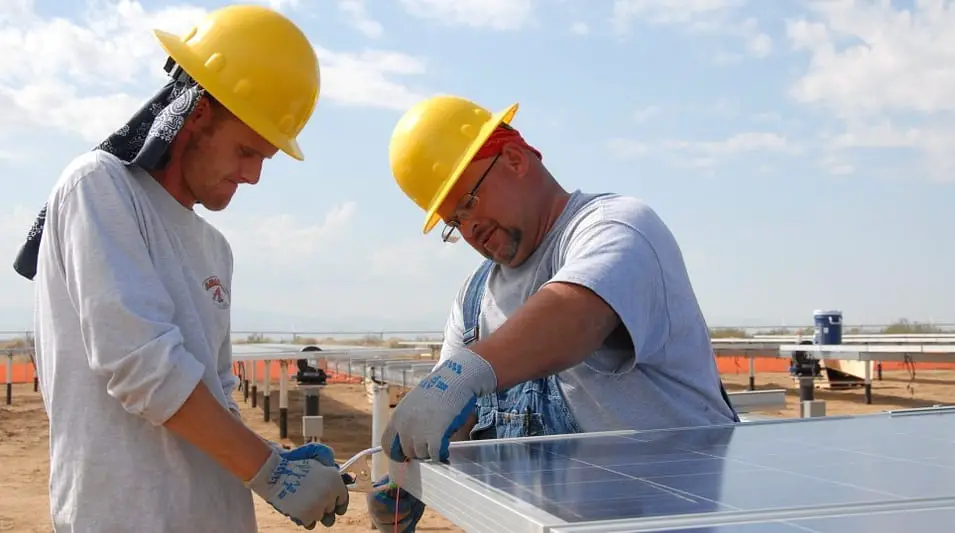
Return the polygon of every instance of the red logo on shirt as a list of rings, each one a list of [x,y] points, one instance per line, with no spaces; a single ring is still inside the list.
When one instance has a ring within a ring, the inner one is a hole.
[[[209,293],[215,305],[222,309],[228,309],[230,305],[230,297],[229,290],[223,285],[218,277],[214,275],[204,279],[203,286],[204,290]]]

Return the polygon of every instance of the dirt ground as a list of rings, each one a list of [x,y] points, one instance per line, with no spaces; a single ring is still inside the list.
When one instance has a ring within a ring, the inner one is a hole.
[[[15,385],[12,405],[0,405],[0,463],[4,475],[0,477],[0,531],[33,532],[49,532],[47,480],[48,472],[48,425],[39,394],[33,392],[31,384]],[[816,399],[826,400],[827,415],[856,414],[893,409],[930,406],[936,404],[955,404],[955,370],[917,371],[914,381],[906,372],[889,372],[873,384],[873,403],[865,406],[862,389],[838,391],[816,390]],[[369,446],[371,429],[370,405],[362,385],[334,384],[324,388],[319,411],[324,415],[326,443],[334,448],[341,462]],[[271,422],[263,422],[261,403],[255,409],[237,392],[236,397],[248,425],[267,438],[278,440],[278,392],[271,393]],[[759,414],[784,417],[798,417],[798,390],[786,373],[761,373],[756,376],[757,389],[787,388],[787,408],[781,412]],[[348,514],[340,518],[332,530],[349,533],[371,531],[363,494],[353,494]],[[301,531],[256,497],[260,532]],[[302,443],[300,416],[304,407],[302,397],[292,392],[290,396],[289,421],[289,438],[283,443],[295,446]],[[441,532],[462,531],[430,509],[419,525],[418,530]],[[749,376],[744,373],[723,375],[728,391],[744,390]]]

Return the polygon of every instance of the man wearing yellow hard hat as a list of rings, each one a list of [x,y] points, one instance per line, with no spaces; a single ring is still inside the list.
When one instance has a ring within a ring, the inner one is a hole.
[[[446,326],[441,360],[432,373],[402,399],[383,433],[381,445],[393,460],[446,460],[451,438],[487,439],[628,429],[651,429],[735,423],[738,419],[721,384],[706,326],[675,238],[653,210],[637,199],[619,194],[565,191],[544,165],[540,151],[530,146],[511,124],[518,109],[517,103],[495,114],[464,97],[438,96],[424,100],[405,113],[394,129],[390,147],[391,169],[401,190],[425,212],[425,234],[443,221],[442,239],[448,242],[461,237],[487,260],[466,280],[454,300]],[[422,504],[384,479],[367,499],[374,523],[383,531],[412,531],[423,510]]]
[[[36,282],[36,366],[50,426],[50,503],[54,531],[113,533],[139,531],[256,532],[253,492],[302,527],[331,526],[348,506],[348,492],[329,448],[313,443],[288,451],[263,439],[243,424],[231,395],[236,383],[232,370],[230,327],[232,252],[224,236],[194,211],[195,204],[216,211],[226,208],[240,184],[258,183],[264,162],[280,151],[300,161],[305,156],[295,139],[312,115],[320,90],[319,63],[312,46],[297,25],[273,10],[252,5],[237,5],[216,10],[183,36],[154,32],[169,58],[165,67],[171,78],[129,121],[91,151],[76,158],[64,169],[14,263],[17,273]]]

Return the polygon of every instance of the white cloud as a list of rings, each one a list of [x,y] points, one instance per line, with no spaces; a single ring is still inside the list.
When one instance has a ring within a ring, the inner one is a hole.
[[[14,131],[12,123],[58,128],[92,142],[100,140],[134,111],[166,78],[162,67],[165,58],[151,31],[155,27],[178,34],[186,31],[208,12],[204,8],[182,4],[150,10],[135,0],[88,0],[78,20],[44,16],[34,10],[31,1],[18,0],[0,7],[0,78],[0,104],[4,104],[5,117],[0,129]],[[419,96],[391,76],[420,74],[425,71],[424,62],[398,52],[376,51],[354,54],[323,49],[316,43],[323,70],[322,100],[346,104],[385,108],[405,107]],[[282,2],[282,8],[294,7],[297,2]]]
[[[722,120],[739,117],[741,114],[740,103],[726,98],[718,98],[711,103],[707,104],[700,101],[694,102],[688,101],[678,104],[651,104],[635,109],[632,113],[633,120],[638,123],[648,123],[666,116],[668,120],[676,120],[676,116],[683,116],[682,120],[698,120],[702,117],[713,116],[718,117]]]
[[[649,105],[635,111],[633,115],[636,122],[640,123],[644,123],[658,116],[662,113],[662,108],[657,105]]]
[[[742,2],[738,0],[615,0],[613,5],[612,20],[617,30],[625,31],[633,20],[642,19],[654,24],[683,24],[690,25],[698,29],[710,27],[726,17],[728,13],[740,6]]]
[[[670,148],[687,149],[715,155],[740,153],[761,150],[788,152],[796,151],[796,148],[783,137],[775,133],[769,132],[747,132],[734,135],[726,139],[718,141],[692,142],[679,141],[669,143]]]
[[[7,150],[0,150],[0,162],[14,162],[23,161],[22,154],[18,152]]]
[[[830,149],[837,153],[841,150],[852,149],[907,149],[917,151],[922,157],[923,174],[929,178],[950,181],[955,179],[955,125],[951,122],[941,125],[927,125],[900,127],[885,119],[866,122],[847,122],[845,132],[830,138]]]
[[[737,19],[737,12],[746,0],[614,0],[610,21],[613,31],[618,34],[627,34],[635,20],[657,25],[679,25],[694,33],[729,37],[742,40],[746,52],[750,55],[759,58],[767,57],[773,51],[773,44],[770,35],[760,31],[758,21],[751,17],[741,20]],[[719,63],[734,62],[741,58],[740,54],[721,51],[716,51],[714,59]]]
[[[608,143],[608,147],[613,154],[621,158],[637,158],[649,154],[652,148],[652,144],[647,142],[628,139],[617,138],[611,139]]]
[[[578,35],[585,35],[589,34],[589,28],[587,24],[583,22],[574,22],[571,26],[571,32]]]
[[[515,30],[520,29],[531,22],[534,10],[534,0],[401,0],[401,3],[409,14],[417,17],[435,20],[447,25],[486,28],[497,30]]]
[[[32,2],[21,0],[0,9],[0,79],[0,100],[5,116],[0,129],[15,133],[28,126],[52,127],[92,142],[99,141],[139,106],[146,95],[142,86],[159,86],[163,79],[161,52],[150,32],[151,28],[162,27],[174,32],[184,31],[205,12],[201,8],[182,5],[148,12],[138,2],[97,0],[88,2],[80,20],[71,21],[61,17],[44,17],[34,11]],[[141,87],[129,89],[133,83]]]
[[[33,0],[6,0],[0,4],[0,22],[7,22],[21,20],[29,16],[32,12],[33,4]]]
[[[674,165],[684,168],[711,169],[730,157],[753,152],[789,154],[801,153],[802,149],[777,133],[767,132],[742,132],[720,140],[703,141],[669,140],[650,142],[628,139],[612,139],[607,146],[615,156],[624,159],[631,159],[654,155],[664,156]]]
[[[260,0],[260,2],[266,4],[272,8],[279,11],[285,11],[298,8],[301,5],[300,0]]]
[[[325,214],[322,220],[317,223],[304,222],[289,214],[280,214],[265,216],[223,216],[221,230],[232,244],[234,253],[247,258],[256,258],[256,262],[264,268],[278,267],[283,268],[293,262],[299,262],[304,258],[323,254],[328,255],[345,233],[357,210],[356,202],[346,202],[333,208]]]
[[[619,155],[626,157],[646,154],[653,150],[684,151],[716,156],[763,150],[770,151],[796,153],[799,149],[785,138],[776,133],[768,132],[742,132],[718,141],[700,141],[668,140],[650,143],[646,142],[622,139],[616,139],[610,142],[611,149]]]
[[[400,52],[376,50],[370,50],[359,53],[332,52],[328,50],[318,49],[323,75],[322,99],[327,98],[343,105],[364,106],[403,110],[424,98],[424,94],[391,78],[398,76],[408,76],[426,73],[426,65],[424,61]]]
[[[349,23],[368,38],[377,38],[382,35],[384,30],[381,23],[371,18],[367,11],[365,0],[339,0],[338,5],[339,10],[345,14]]]
[[[771,38],[766,33],[758,33],[747,40],[747,45],[750,52],[755,56],[760,58],[767,57],[772,52],[773,46]]]
[[[855,167],[850,163],[844,160],[839,154],[833,153],[829,153],[820,161],[820,167],[828,173],[837,176],[849,175],[855,173]]]
[[[116,93],[99,96],[78,96],[75,88],[69,85],[46,82],[35,84],[30,84],[15,88],[0,87],[0,100],[8,100],[12,102],[14,112],[19,112],[19,116],[43,127],[50,127],[79,135],[83,140],[94,143],[103,139],[105,135],[124,122],[141,103],[141,99],[125,93]]]
[[[955,110],[955,9],[948,3],[920,1],[916,10],[895,10],[886,3],[827,1],[813,4],[821,22],[813,22],[803,19],[788,23],[788,33],[795,48],[810,52],[810,63],[807,73],[792,87],[792,96],[801,102],[823,105],[842,116],[864,116],[872,113],[906,111],[930,112]]]
[[[148,12],[137,2],[126,0],[110,1],[90,0],[87,4],[82,20],[72,21],[59,17],[43,18],[26,5],[15,11],[15,15],[5,20],[0,19],[0,46],[5,52],[0,58],[0,81],[7,83],[30,81],[68,81],[75,85],[100,89],[111,89],[126,83],[136,81],[144,74],[151,74],[154,79],[162,79],[162,58],[158,45],[150,32],[152,28],[165,28],[173,32],[181,32],[187,29],[206,12],[202,8],[182,5]],[[154,60],[145,67],[143,60]]]
[[[844,123],[845,133],[829,139],[835,149],[885,148],[909,148],[922,156],[926,173],[937,178],[952,179],[955,168],[955,123],[948,114],[955,109],[955,6],[950,2],[919,0],[912,9],[895,8],[888,2],[828,0],[811,4],[811,15],[787,23],[787,34],[793,49],[809,53],[809,63],[806,73],[793,84],[790,94],[796,101],[819,108],[838,117]]]

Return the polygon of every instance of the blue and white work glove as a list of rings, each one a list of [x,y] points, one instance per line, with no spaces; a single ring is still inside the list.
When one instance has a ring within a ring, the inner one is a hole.
[[[373,489],[366,496],[369,513],[374,526],[382,533],[413,533],[425,510],[425,504],[406,491],[391,483],[389,477],[385,477],[374,484]]]
[[[289,451],[280,451],[272,446],[272,453],[254,477],[246,484],[251,490],[295,523],[308,529],[313,529],[319,521],[328,528],[335,523],[336,515],[344,515],[349,503],[349,494],[339,469],[335,463],[334,454],[331,448],[317,443],[310,443]]]
[[[497,378],[490,364],[484,359],[470,350],[464,349],[454,354],[428,375],[400,401],[382,435],[381,447],[393,461],[401,462],[408,459],[448,461],[450,436],[463,426],[476,408],[477,398],[494,391],[497,384]]]

